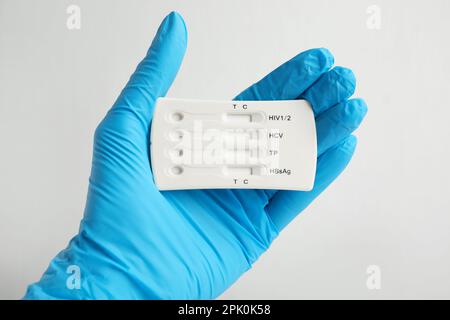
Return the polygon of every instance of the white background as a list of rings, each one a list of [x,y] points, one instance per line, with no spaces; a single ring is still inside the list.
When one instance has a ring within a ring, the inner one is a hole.
[[[448,0],[418,1],[315,0],[311,1],[162,1],[0,0],[0,298],[19,298],[24,294],[26,285],[38,279],[54,255],[63,248],[76,232],[83,212],[90,168],[93,131],[144,54],[162,18],[172,10],[178,10],[185,18],[189,32],[189,45],[184,64],[168,96],[188,98],[229,99],[292,56],[311,47],[327,47],[335,54],[337,64],[353,68],[358,79],[357,95],[366,99],[370,109],[367,118],[358,132],[359,143],[354,159],[343,175],[311,206],[284,231],[264,256],[222,298],[450,298],[450,176],[449,127],[450,105],[450,47],[448,39],[450,4]],[[72,3],[81,7],[81,30],[68,30],[66,9]],[[366,285],[368,265],[378,265],[381,269],[381,290],[369,290]],[[378,5],[381,10],[381,30],[372,30],[366,26],[369,5]]]

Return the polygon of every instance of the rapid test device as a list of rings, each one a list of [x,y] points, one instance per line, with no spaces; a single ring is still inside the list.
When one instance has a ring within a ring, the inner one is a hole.
[[[150,145],[151,165],[155,184],[161,190],[233,188],[240,189],[276,189],[308,191],[313,188],[316,170],[317,149],[315,120],[311,105],[306,100],[257,101],[217,101],[159,98],[156,103],[155,110],[151,126]]]

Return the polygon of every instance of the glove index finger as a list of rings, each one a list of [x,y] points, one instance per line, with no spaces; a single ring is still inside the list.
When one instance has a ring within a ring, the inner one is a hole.
[[[285,100],[296,99],[324,73],[328,71],[334,63],[334,59],[330,51],[324,48],[308,50],[299,54],[290,60],[286,62],[267,75],[262,79],[248,88],[237,96],[234,100]]]

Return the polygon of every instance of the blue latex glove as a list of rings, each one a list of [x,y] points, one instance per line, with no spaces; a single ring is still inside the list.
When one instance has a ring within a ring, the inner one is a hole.
[[[187,32],[182,17],[176,13],[171,13],[163,21],[144,60],[140,63],[114,105],[96,130],[92,166],[86,208],[79,232],[65,249],[55,257],[39,282],[29,286],[25,298],[102,299],[178,299],[215,298],[237,280],[268,247],[281,230],[298,214],[308,206],[345,168],[352,156],[357,142],[351,134],[364,118],[367,108],[362,99],[348,100],[355,88],[355,79],[351,70],[340,67],[332,69],[333,57],[326,49],[314,49],[301,53],[240,94],[235,99],[260,100],[305,98],[312,103],[316,116],[319,154],[315,187],[311,192],[264,190],[192,190],[159,192],[153,183],[149,157],[149,129],[156,98],[165,95],[176,75],[182,61],[187,43]],[[81,272],[81,289],[70,289],[65,285],[74,264]]]

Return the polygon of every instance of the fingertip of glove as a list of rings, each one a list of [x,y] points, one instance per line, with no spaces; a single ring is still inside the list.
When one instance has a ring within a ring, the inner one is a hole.
[[[350,95],[353,94],[356,88],[356,77],[354,73],[351,69],[339,66],[337,66],[330,71],[330,72],[335,74],[336,80],[343,86],[344,86]]]
[[[300,66],[303,73],[309,76],[313,76],[315,77],[319,76],[330,69],[334,63],[334,57],[328,49],[324,48],[315,48],[303,52],[294,57],[291,61],[295,62],[295,66],[296,65]]]
[[[176,12],[177,11],[172,11],[165,17],[158,30],[158,39],[162,39],[161,35],[165,34],[169,32],[173,34],[177,34],[179,40],[186,46],[187,42],[187,28],[184,20],[180,13]]]
[[[334,57],[330,51],[326,48],[314,48],[316,49],[312,49],[305,52],[307,54],[307,58],[311,63],[311,64],[316,66],[318,71],[322,72],[326,71],[332,67],[334,63]]]
[[[331,68],[333,66],[334,62],[334,57],[329,49],[325,48],[318,48],[314,50],[316,50],[318,55],[319,55],[323,62],[323,66],[327,68]]]
[[[363,99],[352,99],[345,102],[343,110],[344,113],[342,117],[344,122],[346,126],[352,130],[355,130],[361,123],[365,117],[367,113],[367,106]]]
[[[350,69],[345,67],[339,66],[337,66],[332,70],[342,77],[350,81],[355,82],[356,80],[356,78],[354,72]]]
[[[175,20],[175,23],[179,24],[179,26],[184,32],[185,39],[187,40],[187,36],[188,34],[186,24],[184,19],[181,14],[175,11],[173,11],[169,14],[172,15],[173,15],[173,19]]]
[[[365,117],[368,111],[368,107],[365,101],[366,100],[364,100],[360,98],[356,98],[356,99],[349,100],[349,103],[352,103],[354,106],[358,111],[362,119]]]
[[[184,24],[184,20],[180,13],[179,13],[176,11],[172,11],[164,18],[164,22],[171,22],[173,23],[180,22]]]

